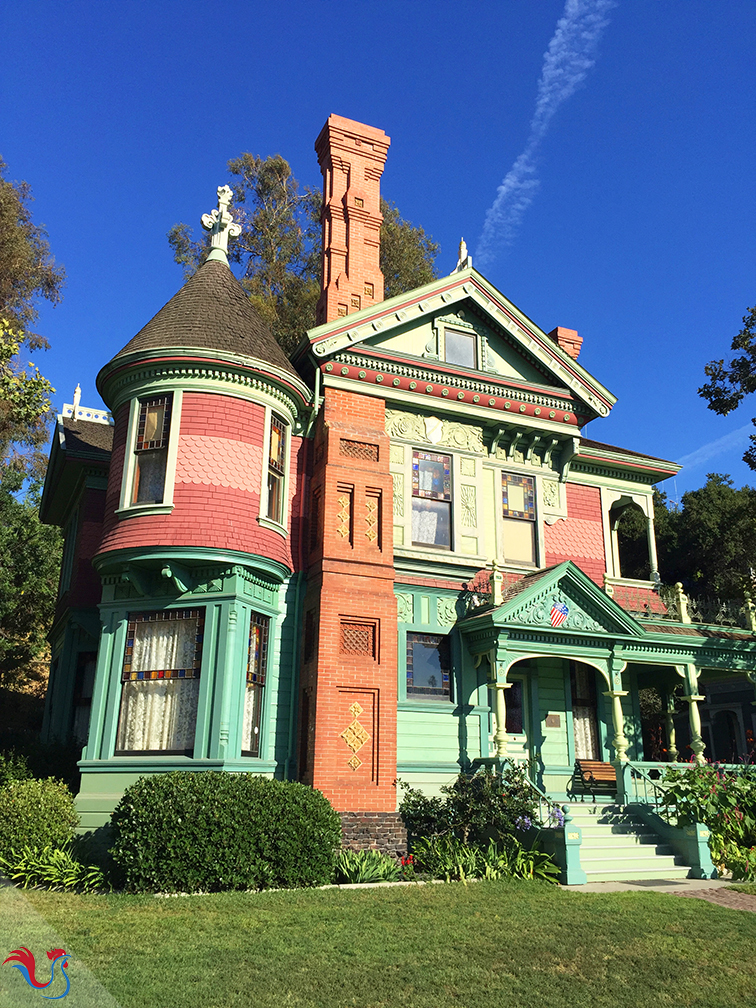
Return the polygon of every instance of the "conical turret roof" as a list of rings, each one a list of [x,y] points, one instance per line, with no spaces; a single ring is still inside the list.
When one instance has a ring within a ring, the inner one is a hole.
[[[251,304],[245,291],[225,262],[209,259],[197,271],[148,323],[119,351],[114,360],[134,352],[173,348],[198,348],[251,357],[270,364],[292,375],[297,374],[269,328]]]

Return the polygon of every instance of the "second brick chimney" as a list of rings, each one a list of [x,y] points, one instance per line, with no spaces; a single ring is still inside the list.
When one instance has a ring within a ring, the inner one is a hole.
[[[314,144],[324,180],[322,212],[323,238],[322,261],[322,289],[317,308],[317,324],[323,324],[383,300],[384,280],[379,264],[382,215],[380,211],[380,180],[391,140],[382,130],[335,115],[330,115]]]
[[[548,334],[560,347],[576,361],[579,355],[583,340],[579,335],[577,331],[558,326]]]

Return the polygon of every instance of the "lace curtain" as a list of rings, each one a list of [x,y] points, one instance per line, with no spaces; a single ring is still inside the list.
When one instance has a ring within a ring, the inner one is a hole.
[[[259,735],[260,715],[263,692],[262,687],[256,683],[248,683],[245,692],[242,746],[242,751],[259,757]]]
[[[574,705],[573,710],[573,717],[575,748],[575,759],[590,759],[595,760],[600,759],[598,744],[598,736],[595,709],[591,706]]]
[[[153,751],[157,750],[184,751],[193,749],[199,688],[199,679],[161,679],[157,680],[128,681],[123,683],[120,721],[116,748],[120,751]]]
[[[128,680],[123,683],[119,726],[116,749],[120,751],[184,751],[193,749],[200,680],[196,678],[173,678],[169,676],[157,679]],[[197,627],[197,620],[183,618],[136,623],[129,674],[161,671],[165,673],[194,669]]]

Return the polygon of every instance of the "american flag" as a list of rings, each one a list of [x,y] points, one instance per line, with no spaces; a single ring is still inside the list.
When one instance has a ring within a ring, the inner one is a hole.
[[[552,627],[556,628],[563,624],[569,614],[569,610],[566,604],[562,602],[553,602],[550,613],[550,620]]]

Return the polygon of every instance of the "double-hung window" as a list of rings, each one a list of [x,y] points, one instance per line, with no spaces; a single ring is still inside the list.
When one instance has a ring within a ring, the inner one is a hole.
[[[252,613],[250,622],[244,710],[242,745],[242,755],[258,757],[260,753],[260,726],[266,673],[269,621],[267,617]]]
[[[197,710],[204,621],[204,609],[182,609],[152,612],[132,613],[129,617],[122,675],[122,690],[116,754],[158,753],[190,755],[193,749]]]
[[[451,506],[452,495],[451,456],[426,451],[413,451],[412,466],[412,537],[413,545],[428,546],[446,549],[451,549]]]
[[[518,475],[502,472],[502,481],[503,554],[505,561],[532,565],[536,564],[536,532],[535,481],[533,477]]]
[[[273,414],[270,423],[267,484],[267,518],[283,525],[284,514],[286,448],[287,426],[281,418]]]
[[[139,413],[134,447],[135,459],[131,498],[130,504],[162,504],[164,500],[169,437],[173,396],[169,394],[139,400]]]

